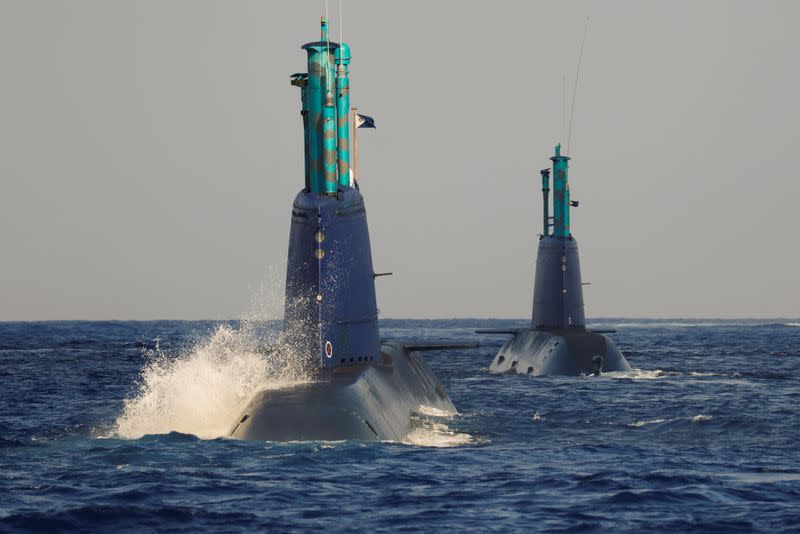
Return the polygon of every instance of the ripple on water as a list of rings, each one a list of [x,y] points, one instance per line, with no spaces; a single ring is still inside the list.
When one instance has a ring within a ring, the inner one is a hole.
[[[0,347],[14,349],[0,356],[0,530],[90,531],[211,530],[472,530],[734,531],[750,528],[765,532],[784,531],[800,522],[800,448],[798,358],[800,329],[783,325],[788,321],[720,321],[687,327],[642,320],[609,320],[613,323],[642,323],[612,335],[636,368],[627,374],[555,379],[492,375],[481,371],[502,343],[492,341],[483,354],[453,351],[425,356],[459,410],[457,415],[420,407],[410,434],[402,443],[342,442],[262,443],[218,438],[255,388],[281,385],[280,361],[264,353],[264,339],[233,322],[223,325],[206,322],[0,324]],[[393,321],[392,327],[410,337],[420,329],[454,341],[474,342],[473,328],[508,328],[513,322],[493,321]]]

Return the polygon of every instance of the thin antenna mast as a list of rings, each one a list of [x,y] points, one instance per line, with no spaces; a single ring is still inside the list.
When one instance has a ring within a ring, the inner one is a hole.
[[[571,147],[571,135],[574,116],[574,112],[577,89],[581,67],[584,48],[585,43],[588,30],[589,18],[587,16],[583,36],[580,48],[578,65],[577,66],[575,82],[573,90],[573,96],[571,105],[569,125],[566,148],[566,154],[568,155],[572,153],[570,151]]]
[[[326,29],[325,38],[326,36],[326,49],[327,53],[325,57],[326,57],[326,67],[325,71],[326,85],[326,90],[329,91],[331,90],[330,81],[328,74],[329,70],[330,60],[330,56],[329,33],[329,19],[328,4],[328,0],[325,0],[325,18],[328,29]]]
[[[562,75],[562,128],[560,140],[562,141],[565,140],[566,134],[566,75]]]

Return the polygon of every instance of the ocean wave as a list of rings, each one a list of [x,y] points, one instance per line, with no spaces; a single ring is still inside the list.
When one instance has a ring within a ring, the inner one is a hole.
[[[641,321],[601,322],[590,324],[588,328],[627,328],[631,329],[648,328],[680,328],[745,327],[786,326],[800,326],[800,323],[777,323],[761,322],[756,320],[752,321],[738,321],[702,320],[694,321],[690,320],[682,321],[669,321],[653,320],[651,321]]]
[[[459,414],[451,411],[422,405],[416,413],[412,414],[412,430],[401,440],[402,444],[424,447],[444,448],[474,445],[482,442],[471,435],[453,430],[442,420],[449,420]]]
[[[653,424],[657,424],[662,423],[667,421],[667,419],[659,418],[658,419],[642,420],[636,421],[627,425],[628,426],[634,428],[640,428],[647,425]]]
[[[688,417],[668,418],[658,418],[646,420],[641,420],[630,423],[626,426],[633,428],[641,428],[650,425],[680,421],[686,421],[697,424],[700,423],[706,423],[713,420],[713,416],[704,414],[699,414],[697,415]]]
[[[635,368],[630,371],[618,371],[604,372],[601,376],[605,378],[618,379],[649,380],[681,375],[683,373],[662,371],[658,369],[654,370],[648,370]],[[593,375],[586,375],[589,377],[593,377]]]
[[[610,324],[618,328],[683,328],[706,327],[733,326],[754,326],[754,323],[736,323],[714,322],[705,322],[701,321],[697,322],[662,322],[658,321],[650,322],[640,322],[633,321],[629,322],[612,323]]]
[[[26,446],[26,444],[17,439],[11,438],[6,438],[0,437],[0,449],[5,448],[18,447],[22,447]]]
[[[630,371],[611,371],[602,373],[601,377],[613,379],[642,380],[650,380],[668,378],[682,377],[686,376],[696,378],[715,377],[722,376],[718,373],[698,371],[692,371],[684,372],[680,371],[656,369],[651,370],[635,368]],[[594,378],[593,374],[583,375],[587,378]]]

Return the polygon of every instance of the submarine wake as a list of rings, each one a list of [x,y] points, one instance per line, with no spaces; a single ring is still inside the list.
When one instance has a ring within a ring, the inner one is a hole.
[[[147,353],[148,362],[140,372],[138,389],[134,395],[124,401],[123,410],[116,420],[112,435],[135,440],[147,434],[162,434],[173,432],[191,434],[205,440],[228,435],[232,422],[255,392],[266,389],[278,389],[308,382],[311,376],[302,359],[294,357],[289,350],[284,348],[265,350],[265,336],[257,322],[246,321],[238,329],[226,324],[219,325],[211,335],[177,355],[163,351],[158,345]]]
[[[478,444],[479,440],[469,434],[456,432],[450,429],[446,424],[440,423],[427,422],[411,430],[401,442],[402,444],[423,447],[445,448],[458,447]]]
[[[652,370],[634,368],[630,371],[610,371],[602,374],[602,377],[606,379],[617,379],[640,380],[650,380],[673,377],[682,375],[684,373],[663,371],[658,369]],[[597,378],[592,375],[585,375],[589,378]]]
[[[412,417],[412,428],[400,443],[413,446],[441,448],[458,447],[483,443],[468,433],[455,432],[446,422],[453,419],[457,412],[443,410],[437,407],[422,405]]]
[[[631,428],[641,428],[650,425],[659,425],[663,423],[669,423],[681,421],[687,421],[693,424],[700,424],[707,423],[713,420],[713,416],[704,414],[698,414],[698,415],[687,417],[680,417],[667,419],[665,418],[659,418],[648,420],[640,420],[626,425]]]

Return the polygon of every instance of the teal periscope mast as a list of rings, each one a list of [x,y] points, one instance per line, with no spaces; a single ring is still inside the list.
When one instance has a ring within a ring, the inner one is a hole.
[[[354,180],[351,186],[350,147],[350,123],[362,118],[351,113],[349,87],[350,47],[345,43],[329,42],[327,20],[321,19],[321,40],[302,46],[307,53],[307,72],[291,75],[291,84],[300,88],[304,136],[305,186],[295,198],[291,215],[282,342],[271,350],[281,350],[310,372],[310,381],[281,389],[267,389],[257,392],[235,422],[229,436],[242,439],[276,441],[365,439],[370,440],[402,440],[411,429],[411,415],[424,406],[455,413],[454,405],[419,352],[466,347],[457,345],[389,342],[380,340],[375,280],[364,201]]]
[[[586,330],[581,277],[577,242],[572,235],[570,227],[570,208],[579,204],[571,199],[568,178],[568,163],[570,158],[561,154],[561,146],[557,145],[551,158],[553,177],[553,216],[549,216],[550,168],[541,171],[543,200],[543,230],[539,243],[536,265],[532,319],[530,327],[506,330],[477,330],[482,334],[511,334],[492,362],[490,371],[496,373],[517,373],[535,376],[550,375],[597,375],[605,371],[631,371],[631,367],[613,342],[603,334],[614,332],[609,330]]]

